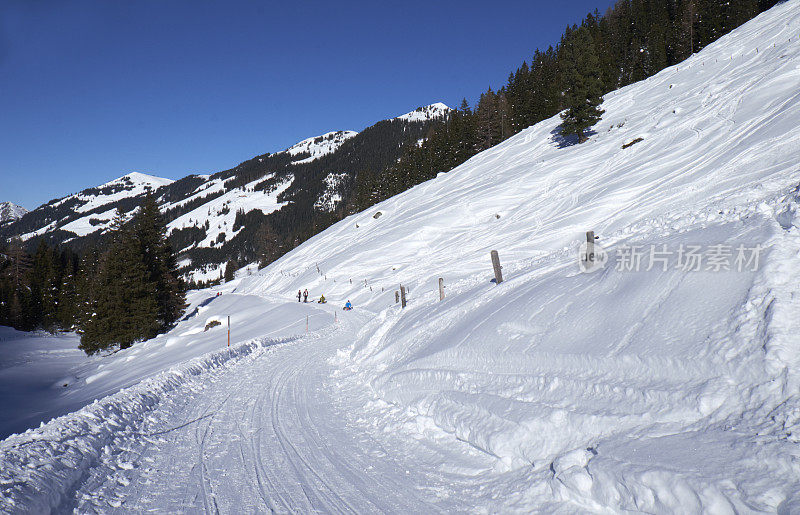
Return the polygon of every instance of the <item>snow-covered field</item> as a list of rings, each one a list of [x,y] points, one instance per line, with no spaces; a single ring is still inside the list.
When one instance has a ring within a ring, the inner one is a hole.
[[[800,513],[800,187],[800,0],[792,0],[769,11],[680,65],[606,97],[605,116],[588,143],[566,147],[556,133],[557,117],[536,125],[441,176],[337,224],[263,270],[224,285],[222,298],[209,291],[194,294],[192,307],[211,299],[201,312],[159,339],[89,363],[74,387],[87,401],[108,393],[112,395],[0,443],[1,511],[68,511],[375,512],[487,511],[701,513]],[[611,258],[604,269],[585,275],[578,270],[578,245],[590,229]],[[201,332],[208,319],[239,311],[235,327],[245,325],[230,350],[218,347],[223,328]],[[329,298],[329,305],[299,304],[291,298],[301,287]],[[498,249],[505,281],[494,285],[489,251]],[[409,288],[407,309],[401,310],[393,299],[400,283]],[[338,309],[347,298],[357,306],[352,313]],[[444,278],[446,298],[439,302],[439,277]],[[85,382],[110,366],[109,374]],[[630,258],[642,254],[639,268]]]

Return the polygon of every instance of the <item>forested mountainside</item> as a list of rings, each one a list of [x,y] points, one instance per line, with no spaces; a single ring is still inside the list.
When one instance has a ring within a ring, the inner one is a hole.
[[[420,147],[409,147],[399,162],[384,173],[374,175],[359,183],[358,208],[364,209],[461,164],[480,152],[496,145],[528,127],[553,116],[568,107],[569,96],[564,94],[576,79],[572,75],[578,61],[589,56],[592,66],[578,66],[583,79],[599,80],[602,93],[607,93],[645,79],[672,65],[678,64],[760,13],[774,6],[779,0],[620,0],[604,14],[596,12],[588,14],[581,24],[567,27],[558,44],[545,49],[537,49],[530,58],[510,74],[505,84],[496,91],[487,89],[472,108],[466,100]]]
[[[0,287],[3,299],[30,294],[30,285],[44,277],[25,268],[31,254],[42,242],[60,246],[64,271],[74,267],[78,256],[107,248],[108,232],[117,210],[129,219],[148,194],[152,194],[164,216],[171,244],[178,253],[178,273],[193,287],[219,280],[245,263],[270,263],[334,223],[449,170],[528,127],[560,112],[568,114],[577,95],[566,94],[577,84],[591,82],[597,116],[602,114],[602,94],[651,76],[667,66],[680,62],[774,4],[775,0],[746,0],[734,3],[717,0],[620,0],[602,16],[595,11],[580,24],[567,28],[557,46],[540,51],[509,76],[508,83],[497,91],[485,91],[473,109],[465,100],[455,112],[443,104],[434,104],[393,119],[382,121],[358,133],[340,131],[305,140],[285,151],[260,155],[233,168],[210,175],[191,175],[175,182],[142,174],[130,174],[101,186],[45,204],[16,221],[0,225],[0,242],[19,236],[26,244],[25,250],[13,242],[0,252]],[[567,135],[569,123],[554,128],[551,136],[562,148],[584,140],[593,133],[582,134],[574,141]],[[623,128],[627,119],[610,126],[598,116],[593,124],[595,133]],[[34,317],[30,325],[38,328],[42,321]],[[626,143],[626,147],[642,141],[641,137]]]
[[[406,146],[417,146],[433,126],[445,119],[450,109],[438,102],[395,118],[381,121],[359,132],[339,131],[304,140],[284,151],[259,155],[232,168],[209,175],[192,175],[173,181],[139,173],[131,173],[108,183],[51,201],[0,228],[0,239],[20,237],[32,253],[41,238],[52,246],[66,246],[79,253],[104,243],[117,210],[129,218],[147,194],[154,196],[165,217],[172,245],[179,254],[181,271],[190,282],[219,279],[224,264],[232,260],[242,264],[256,261],[269,262],[340,219],[349,212],[359,178],[386,169],[397,161]]]

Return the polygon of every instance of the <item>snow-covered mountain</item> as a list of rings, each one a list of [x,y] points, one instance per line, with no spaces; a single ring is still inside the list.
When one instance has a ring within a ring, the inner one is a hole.
[[[102,232],[109,228],[118,208],[123,216],[130,217],[137,206],[131,203],[122,207],[125,200],[139,199],[148,193],[153,193],[160,188],[175,181],[137,172],[133,172],[103,184],[51,202],[43,206],[57,212],[63,212],[67,215],[59,219],[55,217],[48,224],[33,231],[21,234],[21,239],[26,240],[56,231],[64,231],[78,237],[85,236],[95,232]]]
[[[38,385],[31,397],[92,400],[97,393],[117,393],[0,444],[0,510],[45,511],[66,506],[77,511],[280,511],[768,513],[800,513],[800,261],[800,0],[790,0],[759,16],[681,64],[606,96],[603,119],[587,143],[571,146],[558,136],[558,116],[535,125],[445,174],[335,224],[260,271],[225,284],[219,291],[194,292],[191,314],[170,333],[89,364],[53,374],[52,386]],[[592,273],[581,273],[578,244],[594,229],[610,260]],[[207,335],[203,324],[233,313],[233,345],[226,349],[223,329]],[[303,305],[292,298],[303,287],[328,298],[328,304]],[[499,251],[504,281],[495,283],[489,251]],[[401,283],[409,291],[405,310],[394,302]],[[196,358],[197,345],[221,349]],[[294,334],[287,346],[272,338]],[[340,311],[346,299],[356,310]],[[59,388],[65,376],[74,388]]]
[[[347,140],[359,134],[353,131],[337,131],[327,133],[313,138],[309,138],[297,143],[284,151],[293,156],[300,154],[308,154],[308,157],[292,163],[299,164],[310,162],[335,151]]]
[[[413,111],[405,114],[398,117],[398,119],[408,121],[425,121],[442,118],[447,116],[451,110],[446,104],[438,102],[424,107],[420,107]]]
[[[20,218],[29,211],[26,209],[10,202],[2,202],[0,205],[0,224],[9,222],[14,221]]]
[[[356,187],[360,169],[382,170],[394,163],[401,153],[403,143],[423,137],[431,123],[446,116],[450,109],[443,104],[433,104],[389,120],[382,121],[360,132],[337,131],[306,139],[280,152],[260,155],[231,169],[208,175],[192,175],[174,181],[140,173],[131,173],[102,185],[52,201],[0,228],[0,239],[18,235],[26,242],[42,235],[52,243],[81,247],[102,238],[117,211],[129,218],[148,191],[155,195],[167,220],[174,247],[182,252],[181,260],[186,278],[199,281],[219,278],[222,265],[232,258],[254,262],[264,251],[256,235],[268,223],[270,234],[277,234],[281,247],[295,245],[299,233],[304,239],[341,218]],[[279,254],[280,248],[270,250]]]

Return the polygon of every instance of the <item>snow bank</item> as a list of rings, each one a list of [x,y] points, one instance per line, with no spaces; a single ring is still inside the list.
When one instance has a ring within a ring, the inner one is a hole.
[[[157,434],[141,434],[138,429],[161,402],[182,390],[199,388],[203,375],[270,346],[291,341],[292,338],[275,339],[259,338],[188,361],[94,403],[78,411],[54,420],[38,429],[10,437],[0,443],[0,482],[3,494],[0,498],[0,512],[46,512],[69,509],[73,493],[86,477],[88,469],[104,466],[110,470],[128,468],[127,462],[118,454],[125,448],[124,442],[130,440],[145,441],[157,438]]]

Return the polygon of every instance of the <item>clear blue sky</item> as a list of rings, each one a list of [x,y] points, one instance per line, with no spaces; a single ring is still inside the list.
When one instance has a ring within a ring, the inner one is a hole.
[[[437,101],[456,107],[464,96],[472,103],[485,88],[502,86],[509,73],[535,50],[555,43],[566,25],[580,21],[590,10],[606,10],[614,0],[454,2],[443,1],[363,2],[285,2],[178,0],[0,0],[0,201],[12,201],[30,209],[48,201],[135,171],[176,179],[190,173],[209,173],[228,168],[256,155],[281,150],[300,140],[332,130],[359,130],[376,122]]]

